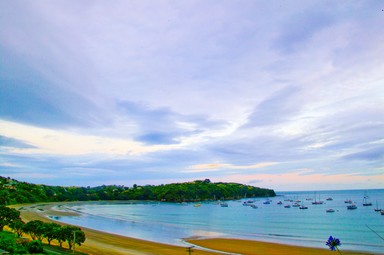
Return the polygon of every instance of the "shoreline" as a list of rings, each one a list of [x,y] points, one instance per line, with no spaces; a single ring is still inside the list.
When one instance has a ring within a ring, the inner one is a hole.
[[[320,255],[333,254],[329,249],[314,248],[274,243],[262,241],[247,240],[231,238],[197,238],[183,239],[186,245],[195,246],[192,253],[196,255],[217,254],[233,254],[254,255],[265,254],[263,255],[286,254],[309,254]],[[80,226],[86,236],[86,241],[80,246],[76,246],[76,250],[90,254],[119,254],[142,255],[150,255],[157,254],[161,255],[186,254],[186,247],[180,246],[153,242],[96,230]],[[66,224],[55,220],[49,217],[60,216],[77,216],[81,214],[64,206],[67,205],[80,202],[50,202],[48,203],[41,203],[22,205],[12,205],[11,207],[18,209],[21,213],[21,216],[24,221],[39,220],[46,222],[55,222],[65,226]],[[343,251],[343,255],[354,255],[373,254],[377,255],[377,253],[370,253],[355,251]],[[65,243],[62,247],[67,247]]]

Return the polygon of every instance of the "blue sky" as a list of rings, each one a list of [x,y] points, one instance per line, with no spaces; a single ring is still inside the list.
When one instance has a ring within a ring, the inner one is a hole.
[[[105,184],[140,185],[189,181],[208,178],[212,181],[229,181],[282,190],[367,189],[384,187],[384,5],[382,1],[114,1],[33,1],[3,0],[0,6],[0,175],[35,183],[92,186]]]

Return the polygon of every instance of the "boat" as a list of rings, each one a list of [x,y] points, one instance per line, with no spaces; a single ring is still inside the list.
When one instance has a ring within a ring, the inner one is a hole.
[[[284,208],[291,208],[291,206],[289,205],[285,205]]]
[[[194,207],[200,207],[201,205],[201,203],[196,203],[198,204],[194,204]]]
[[[282,201],[280,201],[276,203],[279,205],[282,205]]]
[[[333,198],[330,197],[325,200],[329,201],[333,201]]]
[[[299,207],[301,206],[297,203],[295,203],[291,206],[295,207]]]
[[[302,203],[300,207],[298,208],[301,209],[307,209],[309,208]]]
[[[376,201],[376,208],[373,210],[376,212],[381,212],[381,209],[379,209],[377,199]]]
[[[333,209],[327,209],[326,212],[328,213],[332,213],[336,211]]]
[[[228,203],[224,202],[223,202],[219,204],[221,205],[219,206],[224,207],[228,207]]]
[[[315,201],[311,203],[314,205],[320,205],[324,203],[323,201],[320,201],[320,196],[319,194],[319,199],[317,202],[316,192],[315,195]]]
[[[251,204],[250,207],[254,208],[252,209],[257,209],[259,207],[255,204]]]
[[[357,206],[354,204],[350,204],[352,205],[348,205],[347,208],[349,210],[357,209]]]
[[[372,206],[372,203],[368,201],[369,195],[368,197],[367,192],[365,192],[363,200],[363,206]]]
[[[268,200],[264,202],[262,203],[264,204],[270,204],[270,201]]]
[[[381,210],[381,215],[384,215],[384,210]]]
[[[363,202],[363,206],[372,206],[372,204],[370,201],[369,203],[367,199],[368,197],[369,196],[364,196]]]
[[[352,202],[352,200],[348,199],[343,202],[346,203],[351,204]]]

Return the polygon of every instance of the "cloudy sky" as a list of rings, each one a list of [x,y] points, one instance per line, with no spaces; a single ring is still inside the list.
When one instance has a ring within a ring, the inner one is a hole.
[[[380,1],[256,1],[219,1],[213,0],[191,1],[140,0],[118,1],[68,0],[48,1],[2,0],[0,6],[0,175],[24,181],[54,185],[72,185],[93,186],[105,184],[139,185],[189,181],[208,178],[215,182],[230,181],[282,190],[364,189],[384,188],[384,3]]]

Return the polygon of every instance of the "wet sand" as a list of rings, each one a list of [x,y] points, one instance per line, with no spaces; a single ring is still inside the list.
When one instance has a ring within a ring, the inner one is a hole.
[[[80,246],[76,246],[76,250],[90,254],[96,254],[147,255],[165,255],[188,254],[185,247],[176,246],[152,242],[103,232],[87,228],[81,227],[86,236],[86,241]],[[191,245],[195,246],[192,255],[221,254],[225,253],[229,254],[260,255],[294,254],[307,255],[317,255],[336,254],[328,249],[311,248],[286,245],[264,242],[234,239],[218,238],[210,238],[208,239],[199,239],[187,240],[186,246]],[[55,222],[48,216],[74,216],[80,214],[67,208],[66,205],[71,203],[43,203],[41,204],[11,206],[21,211],[21,216],[25,222],[32,220],[41,220],[47,222]],[[343,255],[352,255],[373,254],[371,253],[364,253],[343,251]],[[67,247],[66,242],[62,247]],[[200,249],[199,247],[208,248],[206,249]],[[66,224],[56,222],[63,225]]]

